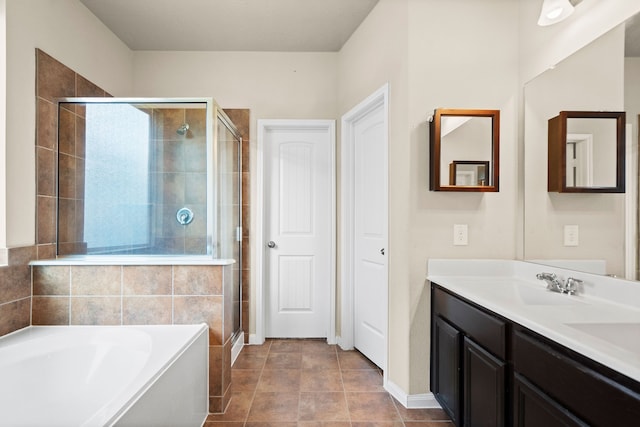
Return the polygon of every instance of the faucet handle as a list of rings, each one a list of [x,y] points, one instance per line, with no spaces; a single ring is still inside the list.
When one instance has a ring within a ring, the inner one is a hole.
[[[564,289],[564,293],[566,293],[572,295],[576,294],[578,290],[578,288],[583,282],[582,280],[571,277],[568,277],[565,284]]]
[[[551,273],[544,272],[536,274],[536,278],[539,280],[552,280],[557,278],[556,274],[555,273]]]

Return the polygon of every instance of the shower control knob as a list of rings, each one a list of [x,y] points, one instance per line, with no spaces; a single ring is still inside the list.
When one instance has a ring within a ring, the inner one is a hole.
[[[193,221],[194,214],[193,213],[189,208],[184,207],[184,208],[179,209],[176,214],[176,219],[180,225],[187,225]]]
[[[276,247],[276,243],[273,241],[269,241],[267,244],[268,247],[273,249],[274,248]]]

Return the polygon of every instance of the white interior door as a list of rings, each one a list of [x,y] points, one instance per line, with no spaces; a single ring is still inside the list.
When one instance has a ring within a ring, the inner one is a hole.
[[[265,337],[285,337],[292,338],[328,336],[330,299],[334,264],[332,260],[334,209],[333,146],[335,139],[333,126],[309,126],[309,121],[302,122],[289,121],[282,125],[270,127],[264,134],[264,174],[265,182],[264,207],[266,286]]]
[[[387,235],[388,231],[387,158],[387,131],[384,105],[381,104],[368,112],[353,123],[353,135],[355,164],[354,175],[354,191],[355,195],[354,216],[354,346],[378,366],[384,369],[386,354],[388,287],[388,270]]]

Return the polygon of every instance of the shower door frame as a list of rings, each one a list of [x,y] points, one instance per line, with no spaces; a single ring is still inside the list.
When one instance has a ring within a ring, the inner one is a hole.
[[[243,205],[242,190],[242,136],[232,121],[220,106],[213,100],[214,110],[213,121],[213,144],[212,148],[213,154],[207,156],[213,163],[213,176],[217,176],[218,172],[217,168],[218,162],[218,133],[219,119],[233,136],[237,144],[237,148],[238,192],[238,221],[239,227],[236,231],[236,243],[238,246],[238,258],[236,261],[238,268],[239,306],[238,308],[239,324],[239,329],[232,331],[232,342],[244,344],[242,317],[243,312],[242,307],[242,292],[243,284],[242,280],[243,262],[242,256],[243,250],[242,238],[243,234],[243,225],[242,220],[243,216],[242,209]],[[215,180],[211,183],[216,200],[214,206],[217,206],[217,201],[218,193]],[[214,228],[218,224],[213,224]],[[215,218],[216,214],[211,216]]]

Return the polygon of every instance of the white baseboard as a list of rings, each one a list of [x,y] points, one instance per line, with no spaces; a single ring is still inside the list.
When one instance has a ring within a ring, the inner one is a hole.
[[[241,351],[244,346],[244,332],[243,332],[238,335],[238,336],[232,346],[231,353],[231,367],[234,364]]]
[[[265,341],[263,340],[259,340],[256,334],[249,334],[249,345],[260,345],[264,344]]]
[[[341,336],[336,336],[336,343],[341,349],[345,351],[352,350],[355,348],[352,346],[349,347],[345,345],[345,344],[343,341]]]
[[[425,408],[429,409],[436,408],[442,408],[439,404],[432,393],[426,393],[411,395],[406,394],[399,386],[390,381],[385,381],[384,387],[392,396],[406,408],[411,409],[421,409]]]

